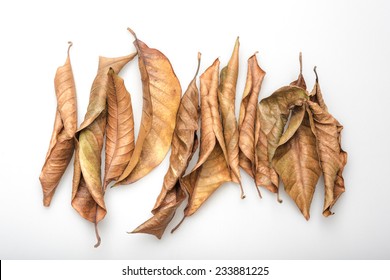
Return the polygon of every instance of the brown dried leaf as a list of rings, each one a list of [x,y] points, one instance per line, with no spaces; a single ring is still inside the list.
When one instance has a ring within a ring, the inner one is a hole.
[[[241,198],[245,197],[241,182],[241,179],[239,167],[239,133],[235,113],[235,106],[236,88],[238,75],[239,55],[239,38],[237,37],[232,55],[227,66],[222,69],[220,76],[220,83],[218,93],[218,99],[220,107],[223,127],[224,139],[226,145],[228,160],[228,164],[230,169],[232,181],[236,183],[239,183],[241,191]]]
[[[344,167],[347,162],[347,153],[342,150],[341,145],[341,132],[343,127],[332,115],[327,112],[327,108],[323,100],[317,77],[315,86],[310,98],[316,102],[308,101],[308,104],[313,116],[311,124],[317,140],[317,146],[321,167],[324,175],[325,191],[325,197],[323,213],[324,216],[332,215],[331,209],[334,205],[341,194],[345,191],[344,180],[342,174]]]
[[[321,173],[316,146],[316,138],[311,129],[309,118],[310,111],[306,109],[306,105],[293,109],[289,127],[283,136],[272,160],[273,166],[283,182],[286,191],[295,202],[306,219],[308,220],[310,216],[310,207],[316,185]]]
[[[105,163],[104,190],[110,182],[118,179],[123,172],[129,162],[134,149],[134,124],[132,107],[130,94],[125,87],[123,79],[116,74],[111,68],[109,74],[110,80],[109,85],[114,87],[109,87],[107,98],[107,120],[106,135],[105,158]]]
[[[161,163],[168,151],[171,143],[176,120],[176,116],[180,102],[181,92],[180,84],[167,57],[158,50],[150,48],[143,42],[138,39],[132,30],[128,28],[135,38],[134,44],[138,52],[140,69],[143,87],[143,100],[144,100],[141,126],[133,154],[129,163],[124,172],[120,177],[116,185],[132,183],[140,179]]]
[[[73,43],[69,42],[68,54],[65,64],[57,69],[54,82],[57,100],[57,108],[54,126],[50,144],[42,170],[39,178],[42,186],[43,194],[43,202],[44,206],[49,206],[56,189],[72,157],[74,149],[74,142],[73,138],[77,128],[77,115],[76,92],[72,69],[69,54],[69,50]]]
[[[219,60],[217,58],[214,63],[201,75],[200,80],[201,112],[201,128],[200,153],[198,161],[192,172],[180,180],[189,195],[189,200],[184,215],[186,217],[191,215],[196,212],[199,208],[223,182],[231,181],[230,172],[227,163],[227,154],[223,136],[221,120],[218,109],[218,100],[217,98],[218,86]]]
[[[111,67],[117,74],[123,67],[123,66],[135,57],[136,53],[127,56],[118,58],[108,58],[100,57],[98,72],[91,89],[89,104],[84,121],[81,125],[76,134],[77,141],[72,194],[72,205],[79,214],[86,219],[95,224],[95,228],[98,240],[96,247],[100,244],[100,238],[97,232],[97,223],[103,219],[106,213],[106,209],[103,198],[104,192],[101,180],[101,155],[105,131],[107,115],[106,105],[107,99],[107,93],[112,85],[110,87],[111,80],[107,74]]]
[[[255,156],[255,127],[259,94],[264,77],[266,73],[259,66],[257,61],[256,54],[253,54],[248,60],[248,67],[246,83],[240,107],[239,124],[239,158],[240,166],[253,178],[255,178],[256,169]]]
[[[169,223],[172,219],[176,210],[185,198],[186,196],[179,182],[179,178],[181,178],[198,146],[197,134],[199,118],[198,108],[199,106],[199,92],[196,85],[196,77],[198,73],[200,64],[200,53],[198,56],[198,67],[195,76],[189,85],[181,100],[181,103],[178,111],[176,125],[172,141],[172,149],[170,159],[170,164],[167,172],[165,176],[161,192],[158,197],[152,212],[154,216],[135,229],[132,233],[147,233],[152,234],[160,239]]]
[[[271,163],[281,138],[290,113],[290,109],[296,106],[301,106],[308,97],[305,90],[299,87],[293,86],[285,86],[276,91],[269,97],[262,100],[259,105],[255,129],[255,137],[256,149],[255,153],[256,157],[256,172],[255,177],[256,181],[256,185],[265,187],[272,192],[278,193],[278,177]]]

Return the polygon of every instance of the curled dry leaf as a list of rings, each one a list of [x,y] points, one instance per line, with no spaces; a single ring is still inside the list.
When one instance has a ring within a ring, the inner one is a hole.
[[[331,209],[341,194],[345,191],[344,180],[342,174],[344,167],[347,162],[347,153],[342,150],[341,145],[341,132],[343,127],[332,115],[328,113],[327,108],[323,99],[317,77],[315,86],[311,94],[311,99],[315,102],[309,101],[307,102],[312,113],[313,119],[311,123],[313,131],[315,131],[317,142],[317,146],[321,167],[324,175],[325,191],[325,197],[323,213],[324,216],[328,216],[332,214]]]
[[[95,228],[98,242],[95,246],[100,245],[100,238],[97,232],[97,223],[103,219],[106,213],[106,209],[104,201],[104,191],[101,180],[101,157],[107,117],[107,113],[106,104],[108,91],[114,87],[108,73],[111,67],[117,74],[123,67],[123,66],[135,57],[136,53],[127,56],[116,58],[108,58],[100,57],[98,72],[91,89],[89,103],[86,115],[84,121],[81,125],[76,134],[76,152],[74,168],[74,172],[72,196],[72,205],[77,212],[84,218],[95,224]]]
[[[266,73],[259,66],[257,61],[256,54],[253,54],[248,60],[248,67],[246,83],[240,107],[239,124],[239,162],[241,167],[253,178],[255,178],[256,170],[256,165],[255,150],[256,146],[255,141],[255,124],[256,124],[258,100],[259,94],[264,77]]]
[[[200,152],[198,161],[191,173],[182,178],[180,182],[185,188],[190,197],[184,213],[184,217],[188,217],[197,211],[201,205],[205,202],[218,187],[225,182],[231,181],[230,172],[227,163],[227,153],[223,136],[221,119],[219,114],[217,94],[218,90],[218,86],[219,60],[217,58],[212,65],[200,76],[201,115],[201,127]]]
[[[220,83],[218,93],[218,99],[220,107],[223,127],[223,131],[226,148],[227,149],[228,163],[230,169],[232,181],[236,183],[239,183],[241,191],[241,198],[245,197],[241,182],[241,179],[239,167],[239,133],[235,113],[235,106],[236,88],[238,75],[239,55],[239,38],[237,38],[235,44],[233,52],[228,64],[228,65],[221,70],[220,79]]]
[[[289,125],[280,140],[274,156],[272,160],[272,164],[279,175],[284,184],[286,191],[294,201],[306,219],[310,219],[310,207],[315,189],[317,183],[321,173],[321,169],[318,156],[317,149],[316,137],[311,127],[312,115],[305,102],[301,107],[294,107],[292,110]],[[290,84],[306,90],[306,84],[302,72],[302,56],[301,52],[299,56],[300,68],[300,73],[298,79]]]
[[[262,100],[259,105],[255,129],[255,137],[256,149],[255,153],[256,157],[256,172],[255,177],[257,186],[263,186],[272,192],[278,193],[278,177],[275,171],[272,167],[272,160],[281,138],[290,113],[290,109],[296,106],[302,106],[303,103],[308,97],[305,90],[299,87],[293,86],[285,86],[276,91],[269,97]]]
[[[154,216],[135,229],[132,233],[145,233],[152,234],[160,239],[169,223],[172,219],[178,207],[186,197],[185,192],[179,182],[198,146],[197,134],[199,118],[199,92],[196,83],[196,77],[198,73],[200,64],[200,52],[198,55],[198,67],[195,76],[189,85],[181,100],[177,116],[176,125],[172,141],[172,149],[170,159],[170,164],[167,172],[165,176],[161,192],[158,197],[152,212]]]
[[[116,74],[111,67],[108,78],[112,80],[108,83],[109,87],[107,97],[107,120],[106,135],[105,158],[104,190],[110,182],[118,179],[123,172],[129,162],[134,149],[134,126],[133,113],[130,94],[128,92],[125,87],[123,79]]]
[[[123,173],[118,180],[117,184],[127,184],[132,183],[140,179],[161,163],[168,151],[171,144],[173,133],[175,126],[176,116],[180,102],[181,92],[180,84],[167,57],[158,50],[150,48],[143,42],[138,39],[133,31],[129,29],[135,38],[134,44],[138,52],[139,64],[143,87],[143,110],[140,129],[134,151],[130,161]]]
[[[74,140],[73,138],[77,128],[77,114],[76,93],[74,79],[69,54],[69,50],[73,43],[69,42],[68,54],[65,64],[57,69],[54,82],[57,101],[57,108],[54,126],[50,144],[42,170],[39,178],[42,186],[43,194],[43,202],[44,206],[49,206],[56,189],[72,157],[74,149]]]
[[[306,103],[300,107],[297,107],[292,110],[292,115],[290,120],[290,124],[281,140],[273,158],[272,163],[276,171],[279,175],[285,187],[286,191],[295,202],[306,219],[308,220],[310,216],[310,207],[316,185],[321,173],[316,147],[316,138],[311,129],[309,118],[311,112],[306,109]]]

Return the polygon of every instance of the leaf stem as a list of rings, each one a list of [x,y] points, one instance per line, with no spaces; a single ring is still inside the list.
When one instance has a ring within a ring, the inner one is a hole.
[[[245,199],[246,197],[246,195],[245,195],[241,181],[239,181],[240,188],[241,192],[241,199]]]
[[[71,47],[72,47],[73,43],[70,41],[68,41],[69,46],[68,47],[67,55],[69,56],[69,52]]]
[[[127,30],[133,35],[136,40],[138,40],[138,39],[135,32],[130,28],[128,26]]]
[[[98,231],[97,223],[96,220],[94,224],[95,228],[95,232],[97,240],[97,242],[94,246],[94,248],[95,248],[99,247],[101,243],[101,239]]]
[[[198,52],[198,64],[197,69],[195,75],[193,79],[195,79],[199,72],[201,59],[201,54],[202,53]]]
[[[320,82],[319,81],[318,75],[316,70],[317,66],[316,67],[315,65],[313,70],[315,74],[316,78],[316,83]]]
[[[302,67],[303,69],[302,64],[302,52],[300,52],[299,55],[300,71],[301,76],[302,74]]]
[[[283,203],[283,201],[284,200],[280,199],[279,187],[277,193],[277,200],[279,203]]]
[[[262,194],[261,196],[260,188],[257,186],[255,186],[257,191],[260,198],[261,200],[262,198]]]
[[[183,222],[185,220],[186,216],[184,216],[180,222],[171,230],[171,234],[175,232]]]

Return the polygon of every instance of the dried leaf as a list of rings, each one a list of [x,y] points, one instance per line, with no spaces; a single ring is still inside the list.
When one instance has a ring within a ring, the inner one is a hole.
[[[248,67],[246,83],[240,107],[239,124],[239,158],[240,166],[253,178],[255,178],[256,169],[255,156],[255,127],[259,94],[264,77],[266,73],[259,67],[256,57],[256,53],[248,59]]]
[[[172,141],[172,149],[170,159],[170,164],[167,172],[165,176],[161,192],[158,197],[152,212],[154,216],[135,229],[132,233],[147,233],[152,234],[160,239],[169,223],[172,219],[178,207],[186,197],[185,192],[182,188],[179,182],[179,178],[181,178],[198,146],[197,134],[199,118],[198,108],[199,106],[199,93],[196,84],[196,77],[198,73],[200,64],[200,53],[198,56],[198,67],[195,76],[189,85],[181,100],[181,103],[178,111],[176,125]]]
[[[95,224],[95,228],[98,242],[95,246],[96,248],[100,243],[100,238],[97,232],[97,223],[103,219],[106,213],[106,209],[103,198],[104,192],[101,180],[101,155],[105,131],[107,115],[106,105],[107,99],[107,92],[114,86],[110,85],[112,81],[107,74],[111,67],[117,74],[123,67],[123,66],[135,57],[136,53],[127,56],[116,58],[108,58],[100,57],[98,72],[91,89],[89,104],[84,121],[81,125],[76,134],[76,155],[75,159],[72,198],[72,205],[79,214],[86,219]]]
[[[285,187],[286,191],[295,202],[306,219],[308,220],[310,216],[310,207],[316,185],[321,173],[316,146],[316,138],[311,129],[309,118],[310,111],[306,109],[306,105],[294,108],[292,112],[292,116],[290,120],[290,125],[288,129],[287,137],[281,137],[283,138],[278,147],[273,158],[272,163],[276,171],[280,177]]]
[[[226,146],[228,158],[228,164],[230,169],[232,181],[236,183],[239,183],[241,191],[241,198],[245,197],[242,186],[239,165],[239,133],[235,113],[235,107],[236,87],[238,75],[239,55],[239,38],[237,38],[232,55],[227,66],[222,69],[220,76],[220,83],[218,93],[218,99],[220,107],[223,127],[224,139]]]
[[[269,97],[262,100],[259,105],[255,129],[255,137],[256,149],[255,153],[256,157],[256,172],[255,176],[257,185],[265,187],[272,192],[278,193],[278,177],[271,163],[281,138],[290,113],[290,109],[296,106],[301,106],[308,97],[305,90],[299,87],[293,86],[285,86],[276,91]]]
[[[57,107],[54,127],[48,152],[39,178],[42,186],[43,194],[43,202],[44,206],[49,206],[56,189],[72,157],[74,149],[74,142],[73,138],[77,127],[77,114],[76,93],[74,79],[69,54],[69,50],[73,43],[69,42],[68,54],[65,64],[57,69],[54,82],[57,100]]]
[[[109,88],[107,96],[107,120],[106,135],[105,158],[105,163],[104,190],[110,182],[118,179],[123,172],[129,162],[134,149],[134,124],[132,107],[130,94],[128,92],[125,87],[123,79],[116,74],[113,69],[110,69],[109,74],[111,80],[108,84],[114,86]]]
[[[176,76],[168,59],[160,51],[150,48],[144,43],[138,39],[133,31],[129,29],[136,39],[133,43],[137,49],[139,58],[139,65],[143,86],[143,111],[140,130],[133,154],[129,163],[124,172],[120,177],[117,184],[127,184],[132,183],[140,179],[161,163],[168,151],[171,144],[173,133],[175,126],[176,116],[180,102],[181,92],[180,84]]]
[[[323,215],[326,216],[332,215],[331,209],[334,205],[341,194],[345,191],[344,180],[342,174],[344,167],[347,162],[347,153],[341,149],[341,132],[343,127],[332,115],[328,113],[327,108],[323,100],[317,76],[315,85],[310,98],[316,102],[308,101],[309,107],[313,115],[312,128],[315,133],[317,141],[317,146],[321,167],[324,175],[325,191],[325,197]]]
[[[184,216],[187,217],[196,212],[199,208],[223,182],[231,181],[230,172],[227,163],[227,153],[223,136],[221,120],[218,109],[218,101],[217,97],[218,85],[219,61],[217,58],[214,63],[201,75],[200,80],[201,112],[201,128],[200,153],[198,161],[192,172],[180,180],[189,195],[189,199],[188,204],[185,210]]]

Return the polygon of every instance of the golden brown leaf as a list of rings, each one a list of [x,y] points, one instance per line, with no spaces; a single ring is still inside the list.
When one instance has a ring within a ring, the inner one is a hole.
[[[290,113],[290,109],[296,106],[301,106],[308,97],[305,90],[296,86],[285,86],[276,91],[269,97],[262,100],[259,105],[255,129],[255,137],[256,149],[255,153],[256,157],[256,172],[255,177],[257,186],[263,186],[272,192],[278,193],[278,177],[273,168],[271,163],[281,138]]]
[[[181,179],[180,182],[185,188],[189,196],[189,200],[185,210],[184,217],[189,216],[196,212],[199,208],[223,182],[231,181],[230,172],[227,163],[227,154],[223,136],[221,119],[219,114],[217,94],[218,90],[218,86],[219,60],[217,58],[214,63],[201,75],[200,80],[201,112],[201,128],[200,153],[198,161],[191,173]]]
[[[136,39],[134,44],[138,52],[140,69],[143,87],[143,100],[144,100],[141,126],[133,154],[129,163],[124,172],[120,177],[117,184],[127,184],[132,183],[140,179],[161,163],[168,151],[171,144],[173,133],[175,126],[176,116],[180,102],[181,92],[180,84],[167,57],[158,50],[150,48],[143,42],[138,39],[133,31],[129,29]]]
[[[309,118],[310,111],[306,109],[305,103],[304,106],[293,108],[290,124],[282,138],[273,158],[272,163],[276,171],[280,177],[285,187],[286,191],[295,202],[306,219],[308,220],[310,216],[310,207],[316,185],[321,173],[316,146],[316,138],[311,129]]]
[[[56,189],[72,157],[74,149],[74,140],[73,138],[77,128],[77,115],[76,92],[72,69],[69,54],[69,50],[73,43],[69,42],[68,54],[65,64],[57,69],[54,82],[57,100],[57,108],[54,126],[50,144],[42,170],[39,178],[42,186],[43,194],[43,202],[44,206],[49,206]]]
[[[152,234],[160,239],[169,223],[172,219],[177,209],[186,196],[184,191],[179,182],[179,178],[181,178],[198,146],[197,134],[199,118],[198,108],[199,106],[199,93],[196,84],[196,77],[199,70],[200,62],[200,53],[198,56],[198,67],[195,76],[189,85],[181,100],[181,103],[178,111],[176,125],[172,141],[172,149],[170,159],[170,164],[167,172],[165,176],[161,192],[158,197],[152,212],[154,216],[135,229],[132,233],[147,233]]]
[[[106,135],[105,158],[104,190],[110,182],[118,179],[123,172],[129,162],[134,149],[134,124],[132,107],[130,94],[128,92],[125,87],[123,79],[116,74],[111,68],[109,74],[111,80],[108,84],[114,87],[109,87],[107,97],[107,120]]]
[[[103,145],[107,115],[106,105],[107,99],[107,93],[110,88],[110,84],[112,81],[107,74],[111,67],[117,74],[123,67],[123,66],[135,57],[136,53],[127,56],[118,58],[108,58],[100,57],[98,72],[91,89],[89,104],[84,121],[76,132],[77,146],[74,168],[74,172],[72,196],[72,205],[79,214],[86,219],[95,224],[95,228],[98,240],[97,247],[100,243],[100,238],[97,232],[97,223],[103,219],[106,213],[106,208],[104,202],[104,191],[101,180],[101,154]]]
[[[235,106],[236,88],[238,75],[239,55],[239,39],[237,37],[232,55],[227,66],[222,69],[220,76],[220,83],[218,93],[218,99],[220,107],[223,127],[224,138],[227,151],[228,160],[228,164],[230,168],[232,182],[239,183],[241,191],[241,198],[245,197],[241,182],[241,179],[239,167],[239,133],[235,113]]]
[[[248,67],[246,83],[240,107],[239,124],[239,158],[240,166],[253,178],[255,178],[256,169],[255,156],[255,127],[259,94],[264,77],[266,73],[259,66],[257,61],[256,54],[253,54],[248,60]]]
[[[310,98],[316,102],[308,101],[309,107],[313,115],[312,128],[315,133],[317,141],[317,146],[321,167],[324,175],[325,191],[325,197],[323,213],[324,216],[332,215],[331,209],[334,205],[341,194],[345,191],[344,180],[342,174],[344,167],[347,162],[347,153],[341,149],[341,132],[343,127],[332,115],[328,113],[327,108],[323,100],[317,76],[315,85]]]

